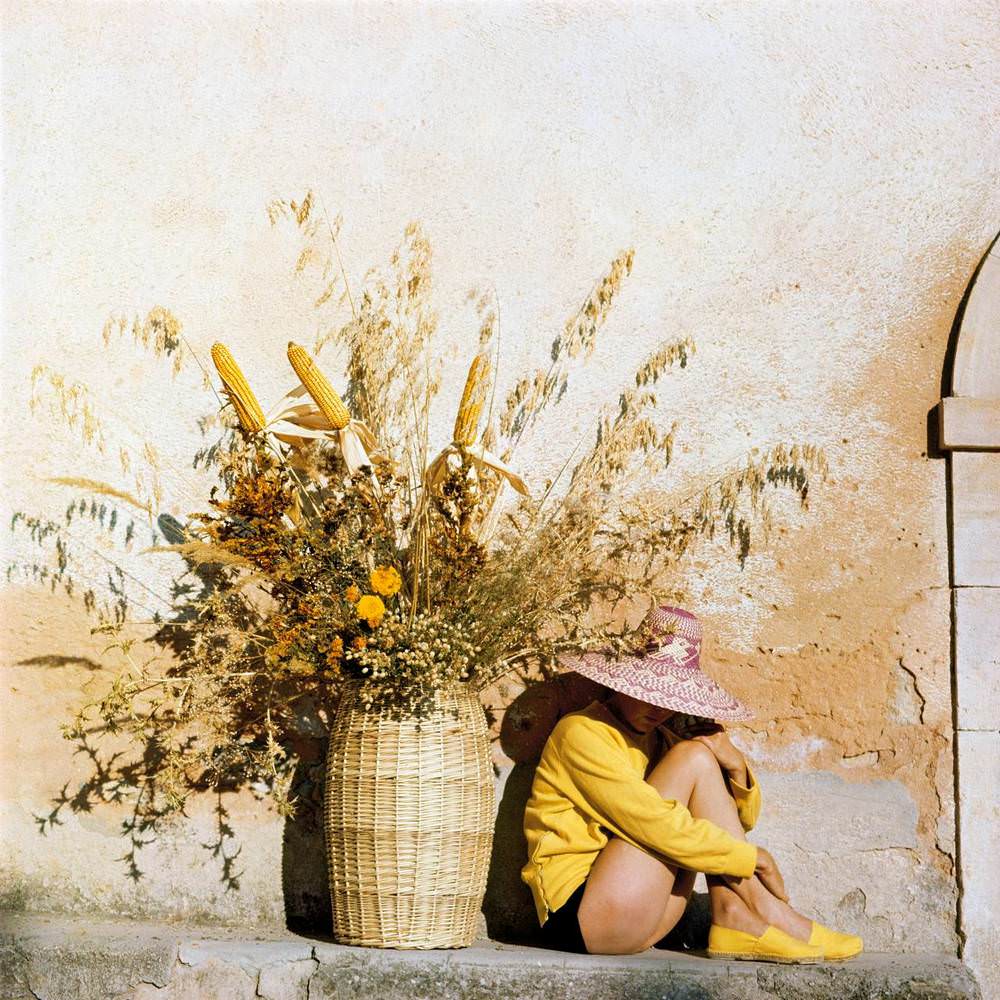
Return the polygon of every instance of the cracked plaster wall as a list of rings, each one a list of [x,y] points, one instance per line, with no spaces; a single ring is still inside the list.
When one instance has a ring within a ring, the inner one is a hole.
[[[765,775],[765,817],[759,836],[786,864],[794,899],[865,934],[870,948],[953,949],[956,943],[949,603],[944,460],[927,454],[927,413],[937,400],[950,326],[970,274],[996,228],[997,23],[993,4],[963,0],[950,5],[873,3],[844,13],[824,4],[678,4],[667,7],[268,7],[34,5],[6,10],[5,146],[4,507],[59,514],[67,498],[42,482],[45,475],[114,476],[114,455],[89,455],[51,423],[25,419],[30,367],[42,360],[70,370],[96,388],[112,437],[155,439],[168,470],[182,470],[196,444],[197,384],[171,379],[138,353],[101,354],[99,331],[109,311],[171,307],[197,349],[225,338],[268,400],[285,387],[284,342],[312,340],[315,324],[302,288],[291,279],[292,242],[265,222],[265,202],[316,187],[333,213],[343,211],[346,266],[356,284],[369,264],[385,261],[407,220],[421,219],[433,244],[447,399],[458,393],[477,329],[464,301],[468,287],[495,288],[501,307],[504,378],[545,362],[547,345],[617,251],[634,245],[637,260],[592,362],[520,458],[536,483],[552,472],[659,339],[690,333],[699,348],[690,368],[660,383],[664,417],[679,421],[673,485],[781,439],[823,444],[833,471],[804,514],[779,499],[776,537],[740,571],[721,546],[703,549],[686,580],[709,627],[705,661],[718,679],[760,711],[737,735]],[[88,773],[54,728],[87,689],[107,678],[101,651],[73,606],[15,585],[3,591],[3,886],[9,906],[234,922],[281,922],[289,891],[322,910],[317,830],[289,831],[248,794],[230,799],[229,831],[215,826],[211,801],[197,803],[189,820],[142,853],[139,884],[124,876],[119,809],[63,810],[43,837],[39,824],[61,787]],[[189,471],[166,473],[164,508],[182,517],[203,487]],[[451,419],[450,401],[434,415],[441,440]],[[212,843],[238,858],[225,869]]]

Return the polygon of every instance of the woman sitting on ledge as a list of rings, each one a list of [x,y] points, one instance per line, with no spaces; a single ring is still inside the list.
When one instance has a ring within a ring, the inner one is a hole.
[[[683,915],[698,871],[707,875],[712,918],[707,949],[711,957],[805,963],[848,958],[862,951],[862,939],[832,930],[798,913],[789,903],[778,866],[768,851],[744,839],[759,815],[762,800],[754,773],[715,719],[732,721],[750,718],[750,712],[699,669],[701,627],[688,611],[663,606],[651,612],[646,622],[649,646],[617,662],[599,653],[585,654],[567,665],[598,685],[591,691],[605,696],[560,718],[544,745],[523,819],[529,855],[521,874],[532,890],[544,943],[556,949],[601,954],[639,953],[662,939]],[[526,706],[515,703],[505,720],[505,745],[518,729]]]

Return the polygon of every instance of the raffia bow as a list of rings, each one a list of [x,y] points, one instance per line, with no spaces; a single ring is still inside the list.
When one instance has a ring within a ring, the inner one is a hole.
[[[438,485],[446,476],[450,469],[460,469],[463,453],[477,469],[487,468],[497,473],[509,482],[521,495],[530,496],[528,488],[523,479],[509,466],[485,448],[482,444],[468,445],[452,442],[438,455],[428,467],[426,477],[428,485],[432,487]]]
[[[300,383],[277,402],[265,415],[264,432],[293,447],[298,447],[308,440],[324,439],[333,442],[339,446],[349,473],[353,474],[361,469],[387,459],[374,435],[364,422],[349,417],[346,424],[340,425],[325,414],[314,400],[305,384]]]

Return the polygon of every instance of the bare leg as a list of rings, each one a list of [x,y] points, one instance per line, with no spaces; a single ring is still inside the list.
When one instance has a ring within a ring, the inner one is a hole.
[[[693,816],[711,821],[737,839],[744,840],[745,836],[734,801],[726,785],[717,761],[709,749],[697,741],[685,741],[674,747],[674,752],[690,762],[688,766],[699,776],[688,803],[688,807]],[[755,885],[765,889],[756,878],[741,879],[733,877],[706,876],[713,923],[739,930],[758,936],[766,930],[767,923],[755,908]],[[664,759],[649,777],[651,781],[667,798],[671,783],[668,768],[661,785],[657,777]]]
[[[578,910],[578,921],[589,952],[601,954],[629,954],[644,951],[665,936],[676,924],[684,912],[693,889],[696,873],[668,864],[619,838],[612,838],[601,852],[591,869],[583,899]]]
[[[587,947],[592,953],[622,954],[643,951],[670,932],[682,915],[693,888],[695,873],[666,863],[615,837],[604,848],[592,868],[578,917]],[[683,741],[666,752],[647,779],[664,797],[684,803],[695,817],[708,819],[739,839],[746,839],[736,808],[714,754],[699,741]],[[759,936],[770,923],[800,940],[809,940],[811,921],[774,896],[757,878],[707,877],[713,922]]]
[[[577,916],[588,950],[595,953],[618,954],[641,952],[666,935],[682,915],[693,886],[695,873],[670,865],[616,837],[605,846],[592,868]],[[734,803],[713,753],[699,741],[684,741],[666,752],[646,780],[664,796],[688,806],[694,814],[711,820],[742,839],[743,835]],[[709,887],[714,922],[761,935],[768,924],[752,909],[749,884],[753,879],[736,879],[731,889],[722,883]]]
[[[775,897],[758,879],[754,878],[751,885],[752,901],[754,908],[768,924],[772,924],[797,939],[808,941],[812,930],[812,921],[795,910],[790,904]]]
[[[811,932],[811,921],[797,912],[787,903],[778,899],[755,877],[747,879],[709,876],[707,879],[715,922],[759,935],[765,928],[754,930],[746,920],[741,907],[735,906],[732,898],[734,894],[767,924],[772,924],[800,940],[808,940]],[[710,751],[708,757],[703,756],[708,775],[696,785],[689,804],[690,810],[695,817],[708,819],[739,839],[746,839],[734,802],[729,794],[717,762],[714,771],[710,765],[714,758]]]

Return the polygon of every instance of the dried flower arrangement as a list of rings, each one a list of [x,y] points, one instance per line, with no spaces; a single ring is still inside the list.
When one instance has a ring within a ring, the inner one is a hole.
[[[477,303],[482,325],[449,443],[435,455],[429,440],[429,414],[441,382],[430,352],[438,320],[431,307],[431,247],[418,225],[408,226],[386,276],[370,271],[359,301],[352,296],[339,258],[339,221],[330,224],[309,194],[302,202],[276,202],[269,207],[272,224],[296,226],[304,245],[295,269],[320,276],[316,308],[347,303],[351,318],[318,337],[314,352],[335,341],[346,354],[346,386],[342,400],[308,351],[291,343],[288,358],[301,384],[266,412],[228,349],[217,343],[211,353],[228,404],[203,422],[205,433],[222,433],[194,462],[219,472],[207,508],[182,523],[156,513],[162,496],[155,450],[145,447],[145,477],[136,455],[121,452],[123,473],[141,477],[127,487],[84,479],[57,480],[89,494],[69,507],[65,524],[17,514],[37,542],[55,547],[55,566],[28,568],[42,582],[79,594],[69,523],[84,514],[112,535],[122,527],[119,510],[135,507],[158,526],[156,550],[178,553],[188,567],[164,606],[138,623],[131,614],[148,600],[122,559],[113,560],[106,599],[92,586],[82,596],[126,664],[101,697],[85,705],[63,733],[78,740],[94,730],[127,734],[144,748],[137,814],[151,819],[181,809],[191,789],[248,781],[266,789],[283,815],[295,813],[288,737],[305,711],[326,719],[344,682],[357,684],[368,706],[418,716],[442,685],[458,682],[485,688],[509,671],[546,673],[566,650],[633,647],[641,637],[608,612],[637,593],[654,600],[675,595],[676,568],[695,541],[721,529],[741,560],[750,551],[752,527],[769,525],[766,486],[788,487],[806,504],[811,476],[826,474],[824,454],[810,445],[774,446],[677,496],[644,486],[669,465],[676,431],[655,421],[656,384],[673,365],[684,369],[695,346],[688,338],[662,344],[640,365],[616,407],[598,415],[591,444],[550,481],[526,483],[511,467],[517,447],[545,409],[562,401],[574,365],[587,360],[634,260],[631,249],[617,256],[553,343],[549,368],[526,374],[497,402],[493,375],[498,319],[486,296]],[[36,403],[47,396],[86,440],[104,445],[104,432],[87,389],[43,368],[34,373]],[[135,339],[180,368],[196,359],[172,314],[158,308],[131,326]],[[129,327],[116,319],[105,328],[106,342]],[[150,644],[166,655],[145,659],[133,654]]]

